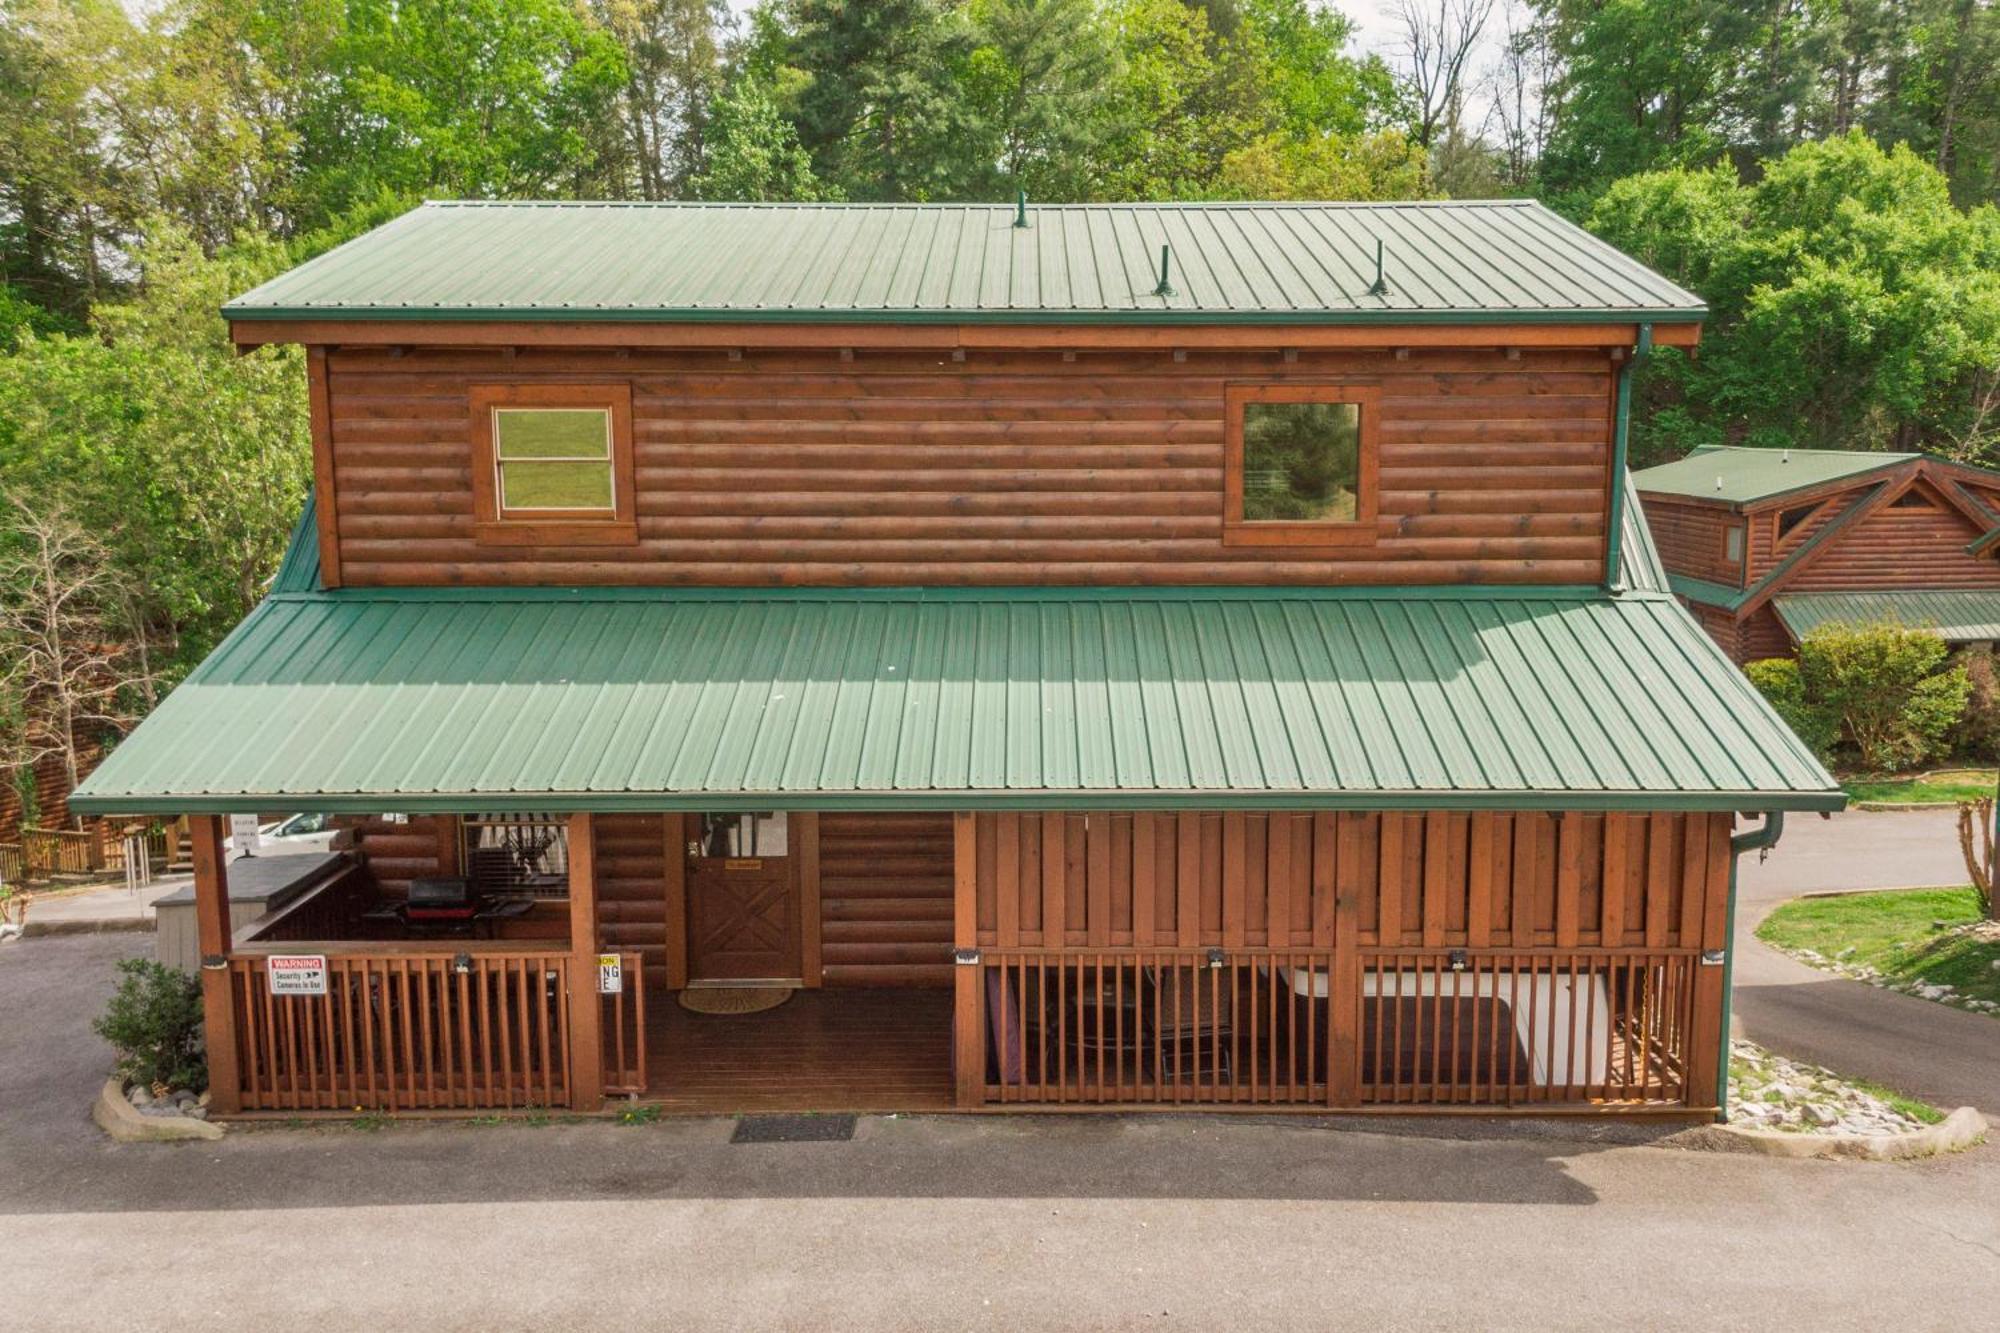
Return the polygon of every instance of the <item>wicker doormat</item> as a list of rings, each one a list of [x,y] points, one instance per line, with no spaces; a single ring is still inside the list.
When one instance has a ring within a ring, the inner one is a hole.
[[[785,1003],[792,995],[792,987],[723,987],[709,986],[688,988],[680,992],[679,1001],[683,1008],[695,1013],[711,1015],[739,1015],[756,1013],[776,1008]]]

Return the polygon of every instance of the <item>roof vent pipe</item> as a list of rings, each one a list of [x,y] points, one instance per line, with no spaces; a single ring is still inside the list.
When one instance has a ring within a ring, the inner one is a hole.
[[[1370,294],[1379,296],[1386,295],[1389,289],[1386,283],[1384,268],[1384,245],[1381,239],[1377,238],[1375,244],[1375,280],[1368,290]]]
[[[1789,464],[1789,447],[1785,447],[1781,452],[1781,463]]]
[[[1171,297],[1177,294],[1170,281],[1171,246],[1163,243],[1160,253],[1160,263],[1159,282],[1152,294],[1161,297]]]
[[[1025,228],[1029,226],[1027,211],[1027,195],[1025,189],[1017,189],[1016,212],[1014,221],[1012,225],[1016,228]]]

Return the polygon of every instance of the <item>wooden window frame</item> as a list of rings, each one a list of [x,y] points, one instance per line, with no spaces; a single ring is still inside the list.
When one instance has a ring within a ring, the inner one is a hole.
[[[1223,537],[1224,545],[1304,547],[1333,547],[1374,544],[1378,537],[1380,388],[1374,385],[1341,381],[1244,383],[1225,385]],[[1247,520],[1243,518],[1244,408],[1250,403],[1353,403],[1360,411],[1356,512],[1352,520]]]
[[[573,384],[510,384],[473,384],[469,390],[476,542],[486,545],[633,545],[638,540],[632,443],[631,386],[627,383]],[[613,505],[611,510],[547,510],[507,513],[501,507],[495,411],[504,408],[598,409],[610,413],[610,458]]]

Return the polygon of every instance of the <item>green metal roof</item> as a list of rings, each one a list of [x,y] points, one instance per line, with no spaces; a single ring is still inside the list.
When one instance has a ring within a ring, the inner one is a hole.
[[[1027,227],[1017,227],[1012,205],[876,205],[430,202],[229,302],[230,319],[441,319],[1174,323],[1337,323],[1700,320],[1703,301],[1531,200],[1461,202],[1030,205]],[[1162,245],[1170,248],[1168,294],[1158,293]],[[1387,291],[1373,292],[1378,241]]]
[[[1444,592],[1276,590],[407,590],[274,593],[90,777],[70,804],[81,813],[223,811],[238,809],[423,810],[1112,807],[1837,809],[1841,791],[1670,596],[1573,589]]]
[[[1622,515],[1623,536],[1620,543],[1619,558],[1621,581],[1624,588],[1643,591],[1669,591],[1670,577],[1663,564],[1650,530],[1632,473],[1628,471],[1624,479],[1626,499]]]
[[[1668,576],[1669,585],[1673,591],[1693,601],[1734,611],[1747,599],[1750,590],[1681,574],[1673,573]]]
[[[1728,446],[1702,448],[1677,461],[1638,471],[1635,475],[1641,492],[1717,500],[1736,505],[1749,504],[1832,482],[1892,468],[1922,457],[1914,453],[1790,450]]]
[[[1933,629],[1949,642],[2000,641],[2000,589],[1986,590],[1897,590],[1873,592],[1784,594],[1773,599],[1774,609],[1795,639],[1828,623],[1867,624],[1890,621],[1914,628]]]

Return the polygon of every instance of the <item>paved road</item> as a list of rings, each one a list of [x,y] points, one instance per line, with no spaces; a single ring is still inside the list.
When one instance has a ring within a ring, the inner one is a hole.
[[[1966,877],[1956,839],[1956,812],[1852,812],[1825,819],[1793,816],[1780,843],[1762,864],[1747,858],[1740,867],[1734,1014],[1739,1031],[1768,1047],[1855,1076],[1866,1077],[1946,1106],[1970,1104],[2000,1119],[2000,1021],[1839,978],[1801,964],[1754,939],[1754,927],[1781,903],[1815,889],[1888,888],[1965,883]]]
[[[86,1031],[120,953],[142,947],[140,936],[91,935],[0,945],[0,1216],[6,1232],[0,1328],[538,1327],[839,1328],[1309,1327],[1432,1328],[1451,1319],[1485,1328],[1967,1328],[1990,1325],[2000,1269],[2000,1147],[1918,1164],[1803,1163],[1646,1147],[1647,1130],[1599,1125],[1442,1126],[1371,1122],[1362,1129],[1241,1117],[866,1118],[854,1143],[729,1146],[726,1121],[297,1130],[238,1133],[218,1144],[111,1146],[84,1119],[106,1059]]]

